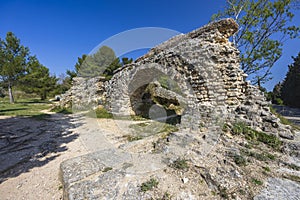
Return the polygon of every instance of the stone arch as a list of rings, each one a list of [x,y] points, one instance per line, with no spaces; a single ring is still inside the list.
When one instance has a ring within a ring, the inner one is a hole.
[[[152,49],[145,55],[136,60],[133,64],[128,65],[117,71],[108,85],[108,95],[113,113],[128,113],[135,114],[140,112],[138,102],[142,103],[147,102],[152,105],[151,99],[149,93],[144,92],[149,87],[149,83],[153,83],[157,81],[156,76],[151,74],[164,74],[179,85],[180,91],[184,92],[176,97],[177,101],[172,102],[171,98],[167,99],[170,103],[184,105],[183,117],[181,123],[186,122],[187,127],[196,127],[205,117],[209,120],[211,115],[216,115],[215,119],[223,118],[224,114],[223,108],[231,105],[232,109],[240,104],[244,97],[242,90],[244,82],[243,73],[239,68],[238,57],[238,51],[233,45],[228,42],[228,36],[227,32],[223,30],[223,26],[229,27],[233,22],[227,20],[226,23],[214,23],[185,35],[176,36],[168,41]],[[165,99],[161,98],[155,99],[165,105]],[[178,96],[183,98],[179,101]],[[144,70],[144,75],[140,73]]]
[[[134,72],[132,73],[131,80],[128,85],[128,93],[132,110],[134,114],[141,115],[144,117],[149,117],[149,111],[153,105],[157,105],[163,107],[166,112],[167,116],[166,123],[176,124],[181,122],[181,117],[190,109],[188,103],[188,99],[186,98],[193,96],[193,91],[190,90],[191,88],[186,81],[184,77],[177,71],[172,68],[165,68],[157,63],[146,63],[134,69]],[[184,90],[182,88],[188,88]]]

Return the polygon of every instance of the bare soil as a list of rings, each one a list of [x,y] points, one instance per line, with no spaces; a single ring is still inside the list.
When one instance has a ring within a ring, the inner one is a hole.
[[[62,187],[58,175],[60,163],[65,160],[87,153],[79,138],[79,134],[75,125],[82,123],[80,118],[76,118],[66,115],[52,113],[40,119],[36,118],[25,118],[1,116],[0,121],[0,161],[1,165],[0,170],[0,200],[19,200],[23,199],[30,200],[51,200],[49,199],[57,200],[62,199]]]

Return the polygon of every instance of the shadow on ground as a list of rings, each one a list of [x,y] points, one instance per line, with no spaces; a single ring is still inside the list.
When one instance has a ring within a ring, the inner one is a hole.
[[[74,133],[71,129],[81,125],[79,122],[80,117],[75,117],[70,115],[56,114],[46,115],[41,113],[41,116],[27,117],[13,117],[2,119],[0,119],[0,184],[9,178],[18,176],[23,173],[28,172],[31,168],[42,166],[53,160],[63,152],[67,150],[66,144],[78,138],[78,134]]]
[[[0,115],[3,113],[7,112],[14,111],[27,110],[27,108],[13,108],[11,109],[4,109],[0,110]]]

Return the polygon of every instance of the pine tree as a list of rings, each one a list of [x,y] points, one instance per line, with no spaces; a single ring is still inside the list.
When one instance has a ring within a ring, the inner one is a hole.
[[[114,51],[110,48],[106,46],[102,46],[96,53],[85,57],[86,58],[82,57],[83,61],[84,62],[77,61],[80,65],[79,70],[76,69],[78,72],[78,76],[85,77],[94,77],[103,75],[103,73],[114,61],[115,63],[116,57]]]
[[[10,99],[10,103],[14,103],[14,99],[12,91],[12,88],[17,82],[22,75],[24,75],[27,64],[30,57],[29,54],[29,49],[20,44],[20,40],[11,32],[8,32],[6,35],[5,41],[0,39],[0,76],[4,85],[8,88],[9,97]]]
[[[281,95],[284,102],[284,104],[285,104],[292,107],[296,107],[300,108],[300,51],[296,57],[292,57],[294,61],[294,63],[293,64],[288,66],[289,68],[285,79],[282,85]]]
[[[39,62],[36,57],[31,57],[27,67],[25,75],[19,80],[20,84],[20,88],[24,91],[28,93],[35,93],[39,95],[40,95],[41,100],[45,100],[50,92],[56,89],[57,78],[55,76],[51,76],[48,68],[39,63]]]

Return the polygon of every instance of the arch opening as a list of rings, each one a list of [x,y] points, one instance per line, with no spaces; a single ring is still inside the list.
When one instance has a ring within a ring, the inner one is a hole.
[[[152,82],[144,85],[136,89],[130,96],[130,101],[132,109],[136,116],[140,116],[147,119],[151,119],[156,121],[163,122],[174,125],[181,123],[181,116],[184,110],[180,104],[179,100],[174,96],[174,92],[168,90],[162,87],[161,87],[160,83],[156,81],[157,82]],[[171,92],[173,96],[170,95]]]

